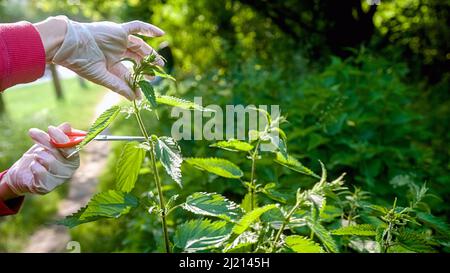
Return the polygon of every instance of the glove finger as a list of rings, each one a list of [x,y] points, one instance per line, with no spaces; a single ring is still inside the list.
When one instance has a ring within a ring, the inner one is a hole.
[[[59,161],[49,152],[43,149],[38,151],[34,155],[34,159],[47,169],[48,172],[52,174],[67,178],[70,178],[74,171],[78,168],[79,164],[79,160],[74,160],[63,162]]]
[[[129,50],[138,54],[143,58],[149,55],[154,54],[156,57],[154,62],[153,63],[159,66],[164,66],[164,62],[163,60],[157,52],[142,39],[138,37],[131,35],[130,35],[128,39],[128,50]]]
[[[35,128],[31,128],[29,131],[29,135],[32,139],[38,146],[43,147],[47,150],[51,152],[55,157],[62,161],[66,159],[65,158],[55,147],[54,148],[50,141],[50,136],[45,132],[39,129]],[[40,147],[35,147],[34,151],[39,148]],[[55,141],[57,141],[58,142],[59,141],[55,139]]]
[[[137,61],[138,62],[140,62],[143,58],[142,56],[136,53],[129,50],[127,50],[124,55],[126,57],[131,58]]]
[[[31,193],[40,194],[45,194],[52,190],[52,189],[47,188],[46,183],[46,182],[48,175],[48,171],[39,162],[35,161],[33,161],[30,166],[30,169],[33,176],[33,180],[31,186],[30,184],[29,190]]]
[[[131,74],[128,68],[122,63],[117,63],[111,67],[111,73],[119,78],[123,79],[125,82],[125,80],[130,78],[131,76]],[[134,92],[135,99],[141,99],[141,94],[140,90],[136,90],[136,92]]]
[[[139,34],[144,35],[150,37],[156,37],[161,36],[165,34],[164,31],[157,27],[151,24],[136,20],[136,21],[127,22],[122,24],[122,28],[130,35],[131,34]]]
[[[137,97],[136,96],[124,78],[119,77],[111,72],[105,69],[97,81],[96,79],[96,83],[98,83],[123,96],[129,100],[133,100]],[[120,63],[116,63],[113,67],[119,64]]]
[[[64,133],[64,131],[58,128],[53,126],[49,126],[48,129],[48,133],[51,138],[58,143],[66,143],[70,141],[69,137]],[[59,148],[58,151],[66,158],[73,152],[75,151],[75,148]],[[72,157],[71,160],[73,160]]]

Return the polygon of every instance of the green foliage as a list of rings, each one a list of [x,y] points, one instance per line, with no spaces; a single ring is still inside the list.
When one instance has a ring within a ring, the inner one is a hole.
[[[125,145],[119,158],[117,162],[116,169],[116,189],[124,192],[128,192],[132,191],[135,186],[136,181],[145,155],[145,151],[138,147],[138,143],[134,142],[130,142]]]
[[[174,242],[175,246],[185,252],[196,252],[208,250],[219,247],[229,238],[231,230],[231,225],[225,221],[218,221],[212,222],[209,220],[198,219],[198,220],[189,221],[181,225],[177,230],[174,237]]]
[[[247,152],[251,151],[254,147],[250,144],[249,143],[234,139],[230,139],[225,141],[220,141],[209,146],[219,148],[230,151],[238,151]]]
[[[376,178],[381,185],[387,176],[380,168],[392,168],[401,158],[397,151],[408,151],[395,148],[401,139],[393,135],[397,127],[387,121],[383,121],[394,141],[384,148],[385,142],[376,149],[357,150],[374,139],[372,134],[363,140],[354,137],[353,133],[363,134],[369,132],[381,135],[381,131],[371,131],[372,122],[380,113],[379,109],[367,106],[369,114],[359,108],[364,100],[379,102],[377,94],[368,94],[371,82],[368,77],[370,69],[363,64],[364,77],[351,65],[344,64],[337,58],[326,73],[309,82],[302,81],[303,98],[299,100],[298,94],[284,94],[279,102],[296,107],[285,132],[275,124],[285,122],[285,117],[272,118],[268,112],[262,112],[268,122],[267,127],[249,132],[249,140],[225,140],[210,146],[222,149],[214,150],[187,141],[179,142],[193,156],[183,160],[188,164],[213,175],[203,175],[183,167],[183,188],[176,187],[158,176],[160,169],[164,169],[174,180],[181,183],[180,165],[182,160],[180,149],[172,139],[148,134],[145,119],[156,118],[142,110],[146,108],[134,103],[134,112],[139,124],[139,130],[148,140],[138,147],[148,151],[149,160],[142,165],[134,192],[141,192],[141,209],[119,220],[123,229],[136,234],[124,236],[128,241],[146,239],[149,243],[145,249],[160,252],[165,245],[165,251],[200,252],[348,252],[426,252],[443,251],[448,245],[448,227],[444,221],[430,213],[429,200],[435,196],[428,192],[428,185],[418,186],[414,180],[394,172],[396,178],[382,187],[396,187],[407,192],[391,206],[377,196],[383,192],[374,191],[371,195],[357,187],[351,190],[345,186],[343,170],[349,169],[351,183],[372,189]],[[170,97],[163,104],[157,98],[168,98],[157,94],[156,103],[193,110],[205,110],[203,106]],[[350,74],[364,82],[353,83],[368,92],[361,92],[350,85],[342,87],[336,85]],[[316,174],[315,168],[308,168],[312,159],[325,158],[330,170],[320,161],[321,175]],[[325,106],[344,94],[355,100],[333,106],[325,111]],[[134,87],[146,72],[152,74],[143,68],[138,74],[141,64],[135,64],[134,72],[136,81],[129,84]],[[398,79],[392,76],[376,88],[387,88]],[[260,144],[273,144],[273,152],[262,151]],[[156,184],[138,183],[152,175]],[[186,221],[186,210],[200,218]],[[86,210],[82,211],[70,224],[76,225]],[[388,112],[405,110],[388,104]],[[152,123],[150,130],[166,130]],[[243,94],[238,91],[233,94],[238,102]],[[372,163],[372,158],[375,164],[363,167],[359,162]],[[166,110],[161,108],[161,118],[168,116]],[[278,132],[280,143],[270,132]],[[387,141],[387,131],[379,141]],[[86,220],[96,220],[95,212]],[[134,128],[126,127],[121,130],[138,131]],[[391,99],[399,98],[404,93],[400,92]],[[240,205],[230,200],[242,200]],[[340,75],[346,68],[348,75]],[[227,153],[223,150],[244,153]],[[351,124],[357,120],[357,128]],[[187,198],[179,203],[179,198]],[[174,237],[169,236],[174,230]]]
[[[83,147],[91,141],[99,134],[111,124],[111,123],[117,116],[120,112],[120,107],[118,106],[113,106],[107,110],[102,113],[96,120],[89,129],[86,136],[82,142],[77,146],[77,151],[81,150]]]
[[[216,217],[221,218],[228,221],[236,219],[242,215],[242,211],[237,204],[233,202],[228,200],[220,194],[212,193],[207,193],[197,192],[187,197],[185,203],[183,204],[183,208],[195,214],[200,215]]]
[[[316,178],[320,178],[319,176],[309,169],[302,164],[296,159],[290,155],[287,155],[287,157],[283,156],[281,153],[277,153],[276,156],[275,162],[276,162],[289,168],[290,169],[303,174],[311,176]]]
[[[233,233],[237,234],[241,234],[245,231],[256,221],[257,221],[262,214],[277,207],[275,204],[270,204],[272,205],[267,205],[263,207],[257,208],[245,214],[237,223],[234,227],[233,229]]]
[[[333,236],[334,235],[347,236],[355,235],[353,236],[375,236],[376,234],[376,229],[372,225],[366,224],[362,224],[364,225],[355,225],[343,227],[340,228],[332,231]]]
[[[142,80],[137,83],[144,94],[145,98],[149,101],[153,108],[156,108],[157,106],[155,91],[154,89],[148,81]]]
[[[297,235],[293,235],[285,238],[285,242],[287,246],[295,252],[298,253],[323,253],[324,251],[322,247],[318,244],[311,240],[311,239]]]
[[[219,158],[185,158],[185,162],[199,169],[204,170],[222,177],[229,178],[239,179],[244,175],[241,169],[233,163],[227,160]]]
[[[66,226],[72,228],[78,225],[98,220],[104,218],[117,218],[125,214],[129,213],[132,208],[136,208],[139,203],[137,198],[130,194],[123,192],[112,190],[111,190],[97,194],[93,197],[87,205],[87,206],[82,208],[77,212],[69,216],[62,220],[58,221],[58,223]]]
[[[181,187],[181,166],[183,159],[181,153],[180,147],[175,140],[169,137],[159,137],[156,142],[155,149],[155,153],[156,157],[161,163],[164,167],[168,175],[170,175],[175,182]]]
[[[166,95],[160,95],[162,96],[157,96],[156,99],[157,103],[175,107],[177,107],[188,110],[206,111],[210,111],[210,110],[201,106],[193,102],[178,98]]]

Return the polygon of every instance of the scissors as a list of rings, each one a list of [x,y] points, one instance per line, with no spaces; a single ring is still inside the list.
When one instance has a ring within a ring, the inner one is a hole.
[[[70,148],[74,147],[80,143],[84,140],[87,134],[86,132],[77,130],[75,131],[76,130],[69,132],[64,133],[69,137],[69,141],[64,143],[59,143],[54,140],[55,139],[50,139],[51,144],[55,147],[58,148]],[[146,140],[145,137],[135,136],[120,136],[102,135],[98,135],[92,140],[101,141],[134,141],[143,142]]]

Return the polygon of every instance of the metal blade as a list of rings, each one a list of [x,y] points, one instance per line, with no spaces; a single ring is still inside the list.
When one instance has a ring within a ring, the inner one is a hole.
[[[99,141],[135,141],[142,142],[146,141],[145,137],[139,136],[121,136],[103,135],[99,135],[95,137],[94,140]]]

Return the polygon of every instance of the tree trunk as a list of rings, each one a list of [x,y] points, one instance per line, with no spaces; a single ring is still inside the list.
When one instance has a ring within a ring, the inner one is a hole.
[[[55,64],[50,64],[49,66],[52,76],[54,88],[56,95],[57,100],[63,100],[64,98],[61,84],[56,66]]]

